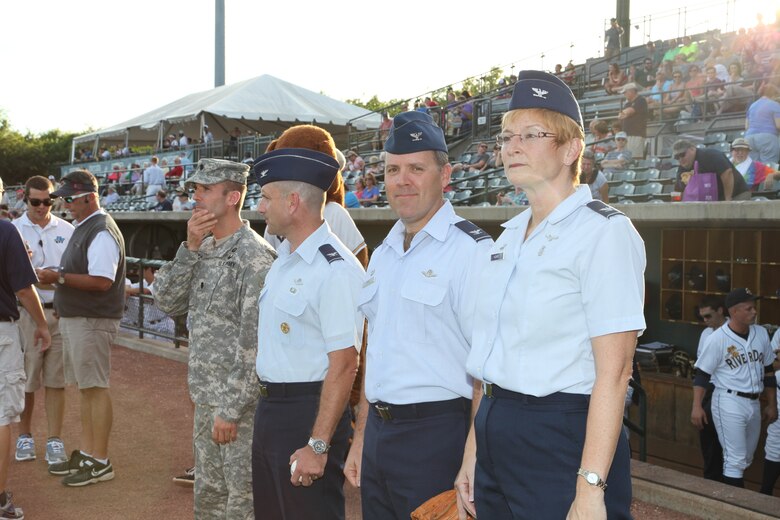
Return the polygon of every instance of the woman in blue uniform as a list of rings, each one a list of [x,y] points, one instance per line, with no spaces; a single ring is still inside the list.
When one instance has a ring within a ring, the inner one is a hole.
[[[537,70],[521,72],[498,138],[508,179],[526,193],[531,207],[503,225],[505,229],[486,258],[480,272],[474,335],[467,365],[470,375],[483,381],[483,395],[467,445],[463,466],[456,482],[462,518],[467,510],[489,519],[631,518],[630,450],[621,430],[624,400],[632,370],[632,360],[637,336],[646,327],[643,314],[645,252],[643,242],[627,217],[602,202],[593,200],[588,186],[578,186],[584,139],[582,119],[577,102],[570,90],[559,78]]]

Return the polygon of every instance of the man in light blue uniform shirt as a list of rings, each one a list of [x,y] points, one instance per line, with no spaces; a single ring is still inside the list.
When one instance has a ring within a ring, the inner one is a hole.
[[[323,216],[325,192],[336,176],[339,164],[330,155],[307,149],[281,148],[260,156],[254,163],[254,171],[262,190],[262,198],[257,210],[265,217],[268,233],[287,237],[279,246],[277,259],[271,267],[259,300],[258,347],[256,370],[261,382],[261,398],[256,409],[252,459],[255,514],[268,520],[296,518],[331,520],[345,518],[342,470],[351,431],[347,402],[356,372],[364,319],[358,315],[356,299],[366,277],[362,266],[353,254],[331,231]]]
[[[478,256],[486,254],[493,241],[488,234],[470,222],[456,215],[450,203],[442,198],[442,189],[449,183],[451,170],[444,135],[427,113],[409,112],[395,116],[387,143],[385,182],[389,203],[400,219],[370,259],[367,280],[358,302],[369,323],[364,391],[358,413],[355,436],[345,470],[349,481],[361,488],[363,519],[409,519],[411,512],[431,497],[452,488],[463,450],[470,417],[473,381],[465,372],[473,314],[473,266]]]

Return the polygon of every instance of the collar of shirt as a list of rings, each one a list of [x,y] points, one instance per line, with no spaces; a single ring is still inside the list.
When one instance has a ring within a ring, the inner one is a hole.
[[[308,264],[312,264],[319,253],[319,247],[324,244],[331,231],[327,221],[323,220],[322,224],[297,247],[294,253],[289,252],[290,245],[288,240],[283,241],[279,250],[279,256],[286,255],[284,256],[295,254]]]
[[[748,156],[746,160],[738,164],[735,164],[735,166],[739,172],[743,175],[745,175],[748,170],[753,162],[752,158]]]
[[[534,231],[533,235],[543,228],[543,223],[555,224],[559,223],[570,215],[580,207],[587,204],[593,200],[590,189],[587,185],[579,185],[575,192],[562,201],[547,217],[543,222],[539,223]],[[530,208],[502,224],[502,227],[509,229],[516,229],[520,228],[525,229],[530,221],[532,213]]]
[[[445,241],[451,224],[457,222],[458,218],[450,202],[445,200],[444,203],[420,231],[416,234],[408,251],[404,252],[403,247],[405,228],[401,220],[397,221],[386,238],[385,243],[395,251],[400,257],[412,250],[419,241],[419,236],[424,233],[441,242]]]
[[[74,219],[74,224],[75,228],[80,226],[91,218],[92,218],[96,215],[101,214],[106,214],[106,212],[101,208],[100,208],[85,218],[81,221],[75,221]]]
[[[27,211],[19,219],[20,225],[25,226],[36,228],[43,230],[51,228],[57,227],[59,223],[59,219],[54,215],[50,215],[49,221],[46,225],[42,227],[35,223],[30,220]]]

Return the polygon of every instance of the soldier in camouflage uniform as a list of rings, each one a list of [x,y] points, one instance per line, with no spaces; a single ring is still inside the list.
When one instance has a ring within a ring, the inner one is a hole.
[[[187,226],[187,241],[181,245],[174,259],[157,272],[155,282],[157,303],[160,308],[174,316],[189,312],[190,335],[188,385],[195,408],[193,439],[195,456],[195,518],[246,519],[254,518],[251,479],[251,451],[254,411],[259,395],[258,381],[254,368],[257,346],[258,299],[266,275],[276,255],[272,247],[239,218],[245,196],[249,166],[224,160],[202,159],[187,183],[194,185],[196,206]]]

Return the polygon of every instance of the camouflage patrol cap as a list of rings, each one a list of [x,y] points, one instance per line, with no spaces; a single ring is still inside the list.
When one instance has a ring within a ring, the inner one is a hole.
[[[230,181],[245,185],[247,184],[248,173],[250,169],[248,165],[227,160],[213,159],[200,159],[194,174],[188,178],[185,184],[188,186],[194,184],[211,185],[226,181]]]

